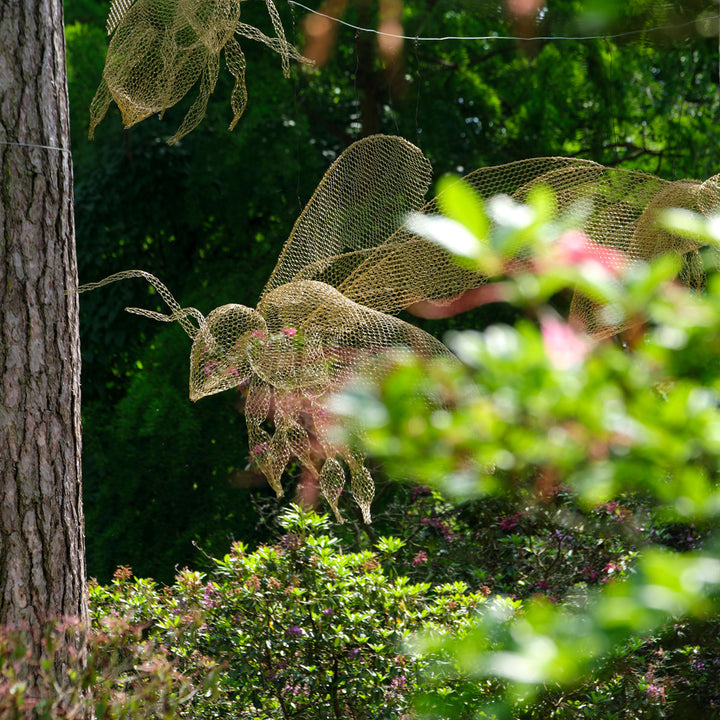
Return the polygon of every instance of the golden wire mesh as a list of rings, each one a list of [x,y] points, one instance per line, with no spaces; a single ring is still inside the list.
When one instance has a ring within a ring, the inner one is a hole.
[[[245,109],[247,101],[245,56],[234,35],[240,35],[263,43],[281,55],[284,76],[289,77],[291,59],[310,64],[286,39],[278,12],[272,0],[265,0],[276,37],[269,37],[253,26],[240,22],[241,0],[113,0],[107,23],[108,34],[112,34],[101,83],[91,104],[89,136],[93,137],[95,129],[104,117],[112,100],[119,106],[125,127],[129,127],[156,113],[161,114],[181,100],[199,82],[199,92],[178,130],[168,141],[171,145],[193,130],[202,120],[219,75],[220,55],[224,51],[225,64],[235,80],[230,102],[233,115],[229,128],[233,129]]]
[[[126,271],[81,288],[85,291],[123,278],[142,277],[151,283],[170,308],[170,315],[129,307],[129,311],[165,322],[179,321],[193,340],[190,362],[190,399],[194,400],[238,386],[248,386],[245,410],[252,456],[278,495],[282,494],[281,475],[292,457],[314,478],[339,520],[338,499],[349,471],[351,493],[369,523],[374,484],[362,458],[333,438],[324,402],[328,394],[342,386],[362,362],[363,372],[380,377],[385,353],[418,353],[424,356],[453,356],[439,340],[394,315],[419,303],[447,304],[486,281],[480,273],[460,268],[446,251],[403,226],[410,212],[438,213],[437,198],[422,206],[431,178],[431,166],[419,149],[401,138],[378,135],[355,142],[329,168],[295,225],[255,309],[231,303],[214,309],[206,318],[195,308],[181,308],[164,285],[148,272]],[[679,206],[710,214],[720,202],[719,180],[670,182],[638,172],[610,169],[589,161],[561,158],[539,158],[478,170],[464,178],[485,198],[504,192],[521,202],[538,182],[554,189],[560,212],[582,198],[593,202],[582,228],[601,254],[606,247],[611,261],[622,255],[624,264],[647,260],[661,252],[674,251],[684,256],[687,280],[699,280],[698,246],[656,228],[654,220],[660,208]],[[592,304],[577,296],[570,312],[594,336],[618,333],[620,325],[608,326]]]
[[[685,285],[698,288],[702,286],[705,275],[699,244],[664,230],[658,224],[659,213],[669,208],[679,207],[708,215],[717,211],[720,201],[720,176],[716,175],[703,182],[689,179],[669,181],[642,172],[605,167],[592,161],[557,157],[528,159],[500,166],[479,169],[464,178],[485,197],[504,192],[522,203],[533,187],[542,184],[551,188],[555,195],[559,215],[584,202],[592,210],[577,228],[586,234],[602,262],[607,266],[616,265],[618,270],[636,263],[647,261],[663,253],[677,253],[683,260],[680,278]],[[628,318],[614,323],[604,316],[603,309],[576,292],[570,310],[570,319],[596,339],[611,336],[627,328],[632,319]]]

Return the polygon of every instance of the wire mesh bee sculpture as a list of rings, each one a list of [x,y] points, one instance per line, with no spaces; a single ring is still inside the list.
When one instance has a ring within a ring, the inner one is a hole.
[[[217,308],[205,317],[196,308],[181,308],[166,287],[151,274],[133,269],[81,287],[86,291],[124,278],[141,277],[150,282],[172,311],[168,314],[130,307],[128,311],[164,322],[179,322],[193,341],[190,358],[190,400],[247,385],[245,410],[251,455],[278,495],[282,495],[281,475],[293,457],[316,482],[339,520],[338,500],[349,473],[351,493],[368,523],[375,485],[362,457],[334,439],[324,402],[329,394],[341,387],[361,364],[365,377],[384,372],[383,354],[389,352],[455,358],[444,344],[419,328],[395,316],[403,309],[422,316],[426,307],[448,308],[487,281],[479,272],[460,267],[443,248],[408,229],[406,221],[410,213],[438,214],[438,198],[423,204],[432,176],[431,165],[418,148],[402,138],[377,135],[353,143],[330,167],[295,224],[255,309],[232,303]],[[464,178],[485,198],[502,192],[521,202],[538,182],[553,188],[560,213],[581,198],[590,198],[595,206],[581,228],[599,253],[633,264],[670,250],[684,257],[685,280],[692,284],[702,273],[697,244],[658,230],[652,221],[660,209],[677,205],[709,214],[720,202],[719,180],[669,182],[644,173],[606,168],[593,162],[566,158],[538,158],[477,170]],[[616,333],[623,327],[608,325],[592,304],[577,294],[570,311],[592,336],[603,337]]]
[[[102,80],[90,108],[90,138],[105,115],[112,100],[119,106],[125,127],[129,127],[154,114],[160,114],[177,103],[199,82],[199,92],[178,130],[168,141],[171,145],[193,130],[202,120],[219,75],[220,56],[223,51],[226,64],[235,81],[231,96],[232,130],[244,111],[247,101],[245,56],[235,34],[264,43],[281,56],[284,76],[289,77],[291,59],[310,64],[286,39],[278,12],[272,0],[265,0],[276,37],[269,37],[253,26],[240,21],[242,0],[113,0],[107,24],[108,33],[112,34]]]

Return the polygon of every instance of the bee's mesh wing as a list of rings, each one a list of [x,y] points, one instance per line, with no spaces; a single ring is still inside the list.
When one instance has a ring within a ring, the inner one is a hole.
[[[659,214],[665,209],[679,207],[709,215],[720,208],[720,175],[703,182],[691,180],[668,181],[642,172],[608,168],[590,161],[566,158],[535,158],[477,170],[464,178],[484,199],[503,193],[520,202],[526,201],[529,191],[541,184],[553,189],[560,215],[582,205],[586,212],[578,214],[579,229],[587,235],[596,254],[606,266],[616,265],[618,269],[667,253],[678,253],[683,262],[680,280],[691,287],[701,287],[705,276],[699,243],[674,235],[658,225]],[[442,249],[402,227],[385,243],[366,255],[338,287],[344,296],[387,313],[396,313],[417,303],[446,304],[486,281],[482,275],[459,267]],[[626,328],[631,319],[613,324],[604,316],[603,309],[576,293],[571,305],[571,319],[589,334],[598,338],[613,335]],[[440,213],[437,197],[422,208],[424,214],[432,215]]]
[[[123,19],[127,11],[132,4],[134,0],[113,0],[110,8],[106,25],[107,33],[111,34]]]
[[[419,149],[402,138],[376,134],[353,144],[339,156],[325,174],[297,221],[266,286],[264,294],[295,279],[317,279],[337,288],[356,267],[400,228],[409,212],[419,209],[425,200],[432,176],[432,166]]]
[[[245,58],[234,35],[242,35],[263,43],[281,55],[284,74],[288,76],[290,58],[308,63],[285,38],[279,16],[272,0],[265,0],[276,36],[269,37],[253,27],[240,22],[241,0],[113,0],[108,20],[108,32],[112,33],[101,83],[91,104],[90,137],[114,100],[121,112],[124,125],[129,127],[154,114],[160,114],[180,101],[194,86],[198,85],[198,95],[178,130],[169,142],[173,143],[194,129],[203,118],[209,97],[215,87],[219,70],[221,52],[225,49],[226,65],[236,80],[230,103],[233,111],[232,128],[243,112],[246,98],[245,79]]]
[[[694,287],[701,286],[705,279],[699,244],[666,231],[658,223],[660,212],[668,208],[679,207],[709,215],[720,207],[720,183],[717,175],[704,182],[692,180],[667,181],[642,172],[608,168],[589,161],[564,158],[540,158],[520,161],[499,167],[483,168],[472,173],[466,178],[485,198],[504,192],[519,201],[524,201],[533,187],[542,184],[553,189],[561,215],[579,204],[591,209],[577,228],[585,233],[606,266],[616,265],[618,269],[668,253],[675,253],[682,257],[683,265],[680,277],[683,282]],[[576,292],[571,305],[571,319],[589,334],[599,338],[615,334],[626,328],[632,319],[613,324],[604,315],[600,308]]]

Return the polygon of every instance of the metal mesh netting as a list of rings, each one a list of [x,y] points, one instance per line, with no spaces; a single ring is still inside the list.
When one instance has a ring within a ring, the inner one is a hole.
[[[354,143],[332,164],[297,221],[255,310],[235,303],[214,309],[206,318],[195,308],[181,308],[163,284],[145,271],[126,271],[81,288],[85,291],[124,278],[143,277],[153,285],[172,311],[168,315],[129,307],[129,311],[161,321],[179,321],[193,340],[190,364],[190,398],[194,400],[238,386],[247,386],[246,416],[251,454],[278,494],[282,494],[281,475],[292,457],[314,478],[339,520],[338,499],[349,471],[351,493],[369,522],[374,485],[361,457],[333,440],[323,402],[328,394],[341,386],[362,361],[363,371],[382,373],[384,353],[418,353],[424,356],[453,356],[439,340],[393,315],[418,303],[447,304],[486,281],[481,274],[460,268],[443,249],[402,226],[409,212],[438,213],[436,199],[422,206],[431,178],[431,166],[420,150],[399,137],[375,136]],[[609,169],[589,161],[560,158],[539,158],[478,170],[465,178],[486,198],[502,192],[522,201],[533,186],[543,182],[555,191],[560,211],[582,198],[591,200],[594,208],[582,227],[601,254],[605,247],[611,260],[623,255],[625,264],[649,259],[662,252],[672,251],[684,256],[686,282],[702,283],[702,267],[697,245],[657,229],[654,220],[659,209],[679,206],[709,214],[720,202],[718,180],[668,182],[643,173]],[[598,309],[581,297],[574,298],[570,313],[593,335],[601,337],[620,331],[621,325],[604,325]]]
[[[234,35],[240,35],[263,43],[281,55],[284,75],[289,77],[289,59],[310,63],[286,40],[278,12],[272,0],[265,0],[276,37],[269,37],[256,28],[240,21],[242,0],[113,0],[107,23],[108,34],[112,34],[102,80],[90,108],[90,138],[105,115],[112,100],[119,106],[125,127],[129,127],[156,113],[161,114],[181,100],[193,86],[199,83],[198,95],[175,134],[168,142],[172,144],[193,130],[202,120],[219,75],[220,55],[224,51],[225,64],[236,81],[231,96],[232,130],[243,113],[247,100],[245,79],[246,63],[244,53]]]
[[[699,288],[704,284],[705,274],[700,253],[701,245],[662,229],[658,224],[660,212],[669,208],[679,207],[708,215],[717,210],[720,203],[720,176],[716,175],[703,182],[687,179],[668,181],[642,172],[608,168],[591,161],[568,158],[534,158],[496,167],[479,169],[465,178],[485,197],[503,192],[522,202],[533,187],[542,184],[553,189],[560,214],[583,202],[592,210],[578,228],[588,236],[598,256],[606,266],[622,267],[649,260],[663,253],[676,253],[682,258],[681,281],[691,287]],[[627,328],[632,319],[628,318],[613,324],[604,316],[603,309],[576,292],[570,308],[571,319],[588,333],[598,339],[616,334]]]

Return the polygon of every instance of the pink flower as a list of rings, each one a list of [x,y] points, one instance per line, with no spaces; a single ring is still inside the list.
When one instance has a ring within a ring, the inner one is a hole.
[[[504,517],[499,523],[499,528],[506,531],[510,531],[516,527],[518,523],[518,515]]]
[[[260,330],[255,330],[251,333],[251,337],[256,339],[265,340],[266,338],[264,331]]]
[[[212,598],[216,591],[215,587],[212,582],[208,582],[205,589],[203,597],[203,603],[206,607],[211,608],[215,607],[216,603]]]
[[[297,333],[297,329],[290,327],[283,327],[280,332],[290,338],[295,337]]]
[[[421,523],[436,530],[446,541],[453,541],[455,538],[455,534],[447,522],[438,517],[433,517],[429,518],[422,518]]]
[[[625,254],[613,248],[603,246],[592,241],[588,235],[581,231],[575,230],[569,230],[562,234],[557,240],[552,249],[550,261],[564,265],[579,265],[587,263],[591,263],[599,265],[612,275],[619,275],[625,266],[627,261]]]
[[[206,376],[209,376],[218,364],[216,361],[212,361],[207,363],[204,369]]]
[[[564,370],[580,364],[591,349],[591,340],[583,334],[576,332],[571,326],[552,314],[545,314],[540,320],[542,338],[546,354],[552,365],[557,369]]]
[[[402,693],[406,690],[406,677],[403,675],[400,676],[392,679],[387,693],[385,698],[398,698],[402,697]]]
[[[602,571],[603,573],[602,582],[606,582],[617,573],[620,569],[615,563],[611,562],[606,564]]]
[[[647,686],[646,691],[647,695],[650,699],[659,701],[663,705],[666,701],[666,692],[664,686],[654,683],[652,683]]]
[[[252,455],[260,455],[266,452],[270,448],[267,442],[255,445],[252,449]]]
[[[415,557],[412,562],[413,566],[418,566],[416,565],[427,563],[428,559],[427,553],[423,551],[419,551]]]

